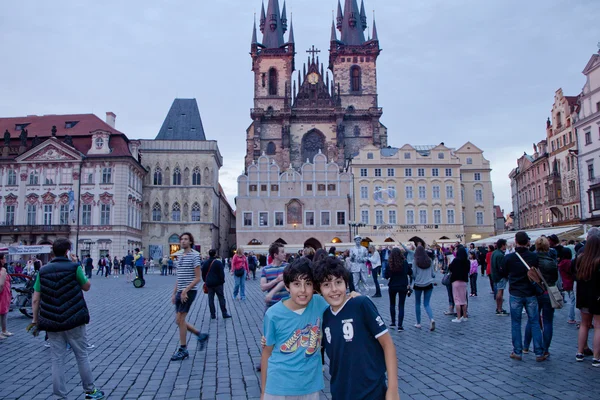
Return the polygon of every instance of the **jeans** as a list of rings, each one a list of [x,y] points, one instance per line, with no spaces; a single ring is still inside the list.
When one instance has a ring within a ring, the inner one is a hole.
[[[233,298],[235,299],[239,292],[241,300],[245,300],[246,296],[245,295],[245,282],[247,273],[248,272],[244,271],[244,275],[240,277],[234,275],[234,282],[235,282],[233,294]]]
[[[517,297],[511,295],[509,300],[511,317],[511,331],[513,347],[513,352],[517,355],[522,355],[523,345],[521,328],[522,312],[523,308],[525,308],[531,328],[532,335],[534,346],[534,351],[537,356],[542,356],[544,352],[543,350],[542,335],[539,322],[538,302],[536,296],[526,297]]]
[[[164,264],[161,268],[161,274],[162,276],[166,276],[167,274],[167,266],[165,265]]]
[[[470,285],[470,290],[471,294],[473,294],[477,295],[477,280],[478,274],[476,273],[469,275]]]
[[[569,304],[568,311],[568,320],[570,321],[574,321],[575,319],[575,309],[576,301],[575,292],[576,291],[572,290],[570,291],[566,291],[563,293],[567,294],[569,300],[568,301],[568,306]]]
[[[389,288],[389,293],[390,309],[391,321],[394,325],[396,320],[395,318],[396,298],[397,294],[399,296],[398,307],[398,327],[403,327],[403,323],[405,311],[405,302],[407,293],[407,289],[397,290],[399,289]]]
[[[448,285],[446,286],[448,297],[449,305],[453,307],[455,306],[454,300],[453,296],[452,285]]]
[[[96,275],[100,274],[102,277],[103,272],[103,268],[102,266],[98,266],[98,269]]]
[[[375,286],[376,291],[375,295],[377,296],[381,296],[381,291],[378,280],[378,274],[381,274],[381,266],[372,269],[372,275]]]
[[[67,399],[67,390],[65,382],[65,359],[67,352],[67,342],[72,347],[78,367],[83,389],[87,392],[95,390],[91,368],[89,363],[86,345],[86,330],[85,324],[67,331],[59,332],[48,332],[48,341],[50,345],[52,365],[53,393],[59,399]]]
[[[430,306],[430,300],[432,295],[433,289],[424,290],[420,289],[416,286],[414,287],[415,299],[415,310],[417,323],[420,324],[421,322],[421,296],[424,292],[424,307],[427,314],[430,320],[433,320],[433,314],[432,310]]]
[[[254,269],[250,268],[250,272],[251,272],[253,276],[253,280],[257,279],[256,278],[256,267],[252,268]]]
[[[537,297],[538,307],[538,312],[541,312],[542,322],[542,339],[544,353],[549,351],[549,348],[552,340],[553,332],[553,326],[554,310],[549,299],[549,295],[547,293]],[[524,348],[528,349],[532,338],[532,327],[529,320],[528,321],[525,329]],[[535,322],[539,325],[539,322]]]
[[[382,263],[381,276],[385,276],[385,272],[387,269],[389,264],[388,260],[383,260]]]
[[[208,287],[208,298],[209,306],[211,317],[216,317],[216,311],[214,302],[214,298],[215,294],[217,295],[221,311],[223,316],[227,315],[226,303],[224,293],[223,284],[215,287]]]

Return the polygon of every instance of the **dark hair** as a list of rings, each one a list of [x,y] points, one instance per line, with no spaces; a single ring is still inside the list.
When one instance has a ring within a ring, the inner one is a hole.
[[[291,264],[285,267],[283,273],[283,278],[285,286],[289,287],[290,284],[296,280],[303,278],[312,282],[313,280],[312,266],[312,262],[308,258],[304,257],[300,257]]]
[[[350,279],[350,274],[348,270],[345,266],[343,262],[337,258],[333,257],[326,257],[326,258],[316,263],[314,267],[314,280],[318,286],[323,282],[332,278],[342,278],[345,282],[348,286]]]
[[[572,258],[572,253],[571,249],[567,247],[563,247],[561,252],[559,254],[559,259],[564,260],[571,260]]]
[[[495,250],[494,245],[488,245],[488,251],[493,251]]]
[[[391,271],[401,271],[405,260],[405,258],[402,252],[399,248],[393,248],[391,251],[389,258],[389,266]]]
[[[335,255],[336,251],[336,247],[335,246],[331,246],[329,249],[329,254],[331,254]]]
[[[190,243],[190,247],[193,248],[194,244],[194,239],[193,235],[189,232],[183,232],[179,237],[179,241],[185,235],[187,235],[189,239]]]
[[[134,250],[135,252],[139,252],[141,250],[139,248],[135,248]]]
[[[66,256],[66,254],[71,248],[71,241],[65,238],[59,238],[54,241],[52,247],[55,257],[62,257]]]
[[[508,243],[507,242],[505,239],[499,239],[496,243],[496,248],[499,250],[504,246]]]
[[[425,248],[421,246],[417,246],[417,247],[414,253],[414,262],[418,267],[422,269],[426,269],[430,267],[431,265],[431,260],[427,254]]]
[[[0,253],[0,260],[4,260],[5,259],[5,255],[4,253]],[[8,270],[7,268],[7,264],[5,261],[4,265],[1,265],[1,263],[0,263],[0,267],[3,266],[6,270]]]
[[[578,281],[587,281],[591,279],[594,271],[600,263],[600,237],[596,236],[592,236],[588,238],[583,251],[583,255],[577,258],[577,273],[576,277]]]
[[[209,257],[215,257],[216,255],[216,250],[214,249],[210,249],[208,253],[209,255]]]
[[[283,244],[279,242],[275,242],[271,244],[268,250],[269,255],[273,258],[275,257],[275,255],[279,253],[279,248],[284,248],[284,244]]]
[[[329,255],[326,250],[322,249],[318,249],[315,253],[315,254],[312,261],[313,261],[313,265],[323,259],[328,257]]]
[[[468,252],[466,248],[464,246],[460,245],[459,245],[456,250],[456,259],[460,261],[468,260]]]

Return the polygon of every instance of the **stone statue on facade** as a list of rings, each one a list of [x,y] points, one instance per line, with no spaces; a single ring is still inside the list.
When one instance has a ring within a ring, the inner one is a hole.
[[[39,137],[36,135],[35,135],[32,142],[32,147],[34,148],[39,145],[41,141]]]
[[[7,128],[4,133],[4,146],[8,147],[9,145],[10,147],[10,142],[11,136],[10,138],[10,133]]]
[[[26,146],[27,144],[28,131],[26,129],[22,129],[20,136],[19,135],[20,141],[20,145],[22,146]]]

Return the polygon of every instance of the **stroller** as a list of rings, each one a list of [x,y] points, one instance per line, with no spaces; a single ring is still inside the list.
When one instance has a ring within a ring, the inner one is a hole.
[[[22,314],[30,318],[33,318],[32,302],[32,298],[34,290],[33,288],[36,278],[37,272],[35,276],[30,276],[22,274],[10,274],[12,293],[12,298],[10,306],[11,311],[18,309]],[[24,286],[18,284],[24,280],[25,282]]]

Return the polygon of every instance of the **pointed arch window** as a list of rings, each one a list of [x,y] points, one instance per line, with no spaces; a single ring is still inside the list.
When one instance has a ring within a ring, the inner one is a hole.
[[[269,155],[275,155],[276,153],[276,146],[274,142],[269,142],[267,146],[266,154]]]
[[[153,207],[152,214],[152,221],[159,222],[157,221],[161,221],[162,217],[162,211],[161,207],[159,203],[155,203]]]
[[[192,174],[192,185],[198,186],[201,185],[201,174],[200,169],[199,167],[195,167]]]
[[[172,210],[172,221],[177,221],[175,222],[181,221],[181,208],[179,203],[177,202],[176,201],[173,205]]]
[[[269,95],[277,95],[277,71],[274,67],[269,70],[268,76],[269,88],[268,87]]]
[[[355,66],[352,66],[350,71],[351,81],[351,91],[356,92],[360,91],[361,89],[361,70],[359,66],[353,65]]]
[[[201,209],[199,203],[195,202],[192,206],[191,212],[191,216],[192,222],[199,222],[201,217]]]
[[[174,169],[173,176],[173,180],[172,184],[177,186],[181,185],[181,171],[179,167],[177,167]]]
[[[156,167],[154,174],[153,183],[153,184],[158,186],[162,185],[162,170],[160,167]]]

